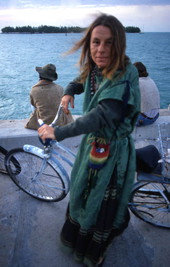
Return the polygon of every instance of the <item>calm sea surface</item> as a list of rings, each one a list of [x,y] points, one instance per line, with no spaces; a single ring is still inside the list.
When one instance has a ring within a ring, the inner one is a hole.
[[[64,87],[73,79],[78,75],[78,69],[76,65],[79,57],[79,53],[67,56],[64,56],[63,53],[69,50],[72,46],[81,36],[80,34],[6,34],[0,34],[0,107],[0,119],[18,119],[27,118],[31,112],[29,97],[29,93],[32,85],[34,85],[38,80],[38,74],[35,70],[35,66],[42,66],[49,63],[52,63],[56,65],[59,77],[56,83],[57,83]],[[136,61],[141,61],[146,65],[150,75],[155,81],[159,89],[161,98],[161,108],[167,108],[170,103],[170,33],[146,33],[142,34],[127,34],[127,54],[131,59],[132,63]],[[71,112],[74,114],[81,114],[82,112],[81,106],[82,100],[82,96],[76,96],[75,109]]]

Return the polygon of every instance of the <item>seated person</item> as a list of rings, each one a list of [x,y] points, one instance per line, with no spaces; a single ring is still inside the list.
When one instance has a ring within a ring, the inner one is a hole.
[[[137,121],[136,126],[142,126],[149,125],[153,123],[157,120],[159,116],[160,102],[160,98],[159,91],[154,81],[150,78],[146,68],[144,64],[140,62],[135,62],[134,65],[137,69],[139,74],[139,87],[141,95],[141,112],[139,116]]]
[[[44,123],[49,124],[52,122],[56,115],[63,95],[63,88],[59,85],[54,83],[53,81],[57,80],[58,76],[56,72],[56,67],[52,64],[48,64],[43,67],[36,67],[36,70],[39,74],[39,82],[32,87],[30,93],[30,100],[31,104],[33,107],[33,111],[30,117],[28,122],[26,123],[25,128],[27,128],[37,130],[39,127],[38,119],[42,119]],[[62,112],[58,122],[56,124],[61,126],[73,121],[73,118],[71,114],[66,114]]]

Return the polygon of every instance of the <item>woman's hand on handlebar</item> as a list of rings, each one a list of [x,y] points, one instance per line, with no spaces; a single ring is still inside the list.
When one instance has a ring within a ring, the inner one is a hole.
[[[46,139],[50,139],[55,140],[54,128],[46,124],[42,125],[42,126],[38,128],[38,133],[41,139],[45,142]]]
[[[70,107],[73,108],[74,108],[74,97],[69,95],[64,95],[62,98],[61,103],[63,111],[67,114],[71,113],[70,112],[68,108],[70,103]]]

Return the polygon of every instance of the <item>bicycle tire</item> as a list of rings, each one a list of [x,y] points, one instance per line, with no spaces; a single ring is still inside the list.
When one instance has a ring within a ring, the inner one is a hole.
[[[66,195],[65,188],[65,184],[62,177],[59,173],[48,161],[45,157],[43,158],[30,152],[23,151],[23,148],[17,148],[9,151],[5,159],[5,165],[10,177],[17,186],[26,193],[37,199],[49,202],[56,202],[62,200]],[[18,167],[13,162],[13,158],[18,161],[19,165],[19,172],[16,168]]]
[[[0,147],[0,172],[4,174],[8,174],[8,173],[5,167],[5,162],[4,164],[5,157],[8,151],[4,148],[1,146]]]
[[[129,207],[133,214],[142,220],[148,223],[157,227],[166,228],[170,229],[170,184],[166,184],[155,182],[145,182],[141,181],[141,182],[136,183],[133,188],[130,198],[129,205]]]

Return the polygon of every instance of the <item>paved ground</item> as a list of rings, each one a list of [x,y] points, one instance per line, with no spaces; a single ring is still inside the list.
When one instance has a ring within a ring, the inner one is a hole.
[[[0,174],[0,204],[1,208],[0,215],[0,267],[71,267],[78,266],[71,257],[62,254],[59,245],[59,234],[64,220],[68,197],[59,203],[47,203],[34,199],[18,189],[8,176]],[[160,229],[149,225],[132,216],[128,229],[119,237],[115,239],[108,252],[104,267],[169,267],[170,259],[169,246],[170,248],[170,230]]]
[[[68,197],[57,203],[48,203],[37,200],[31,197],[19,190],[8,176],[0,174],[0,267],[74,267],[78,266],[71,257],[62,254],[59,244],[59,234],[64,220],[66,207],[68,202]],[[154,227],[140,220],[132,215],[128,229],[119,237],[115,239],[109,249],[104,265],[104,267],[170,267],[170,230],[167,230]],[[137,138],[142,137],[138,131],[133,134]],[[75,151],[78,145],[73,141]],[[146,136],[147,126],[143,134]]]

